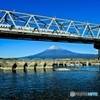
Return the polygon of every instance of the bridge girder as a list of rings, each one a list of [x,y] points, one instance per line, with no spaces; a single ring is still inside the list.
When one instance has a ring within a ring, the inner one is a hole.
[[[89,23],[85,22],[81,22],[72,20],[58,18],[45,16],[38,15],[32,14],[22,13],[13,11],[1,10],[0,11],[0,37],[3,38],[23,39],[40,40],[48,40],[60,42],[76,42],[91,43],[100,42],[100,25],[98,24]]]

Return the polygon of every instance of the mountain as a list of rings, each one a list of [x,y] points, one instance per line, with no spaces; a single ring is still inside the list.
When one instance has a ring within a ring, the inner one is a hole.
[[[54,46],[52,46],[46,50],[37,54],[24,57],[20,57],[23,58],[30,58],[28,59],[40,58],[44,59],[47,58],[51,58],[55,59],[60,58],[95,58],[98,56],[95,54],[83,54],[72,52],[68,50],[57,47],[53,45]]]

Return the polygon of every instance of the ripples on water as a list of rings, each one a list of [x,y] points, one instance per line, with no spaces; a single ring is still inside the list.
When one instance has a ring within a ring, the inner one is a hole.
[[[13,72],[9,71],[0,72],[0,100],[100,100],[100,98],[98,97],[74,97],[70,97],[70,91],[83,92],[98,92],[100,96],[100,67],[96,67],[92,66],[90,67],[71,67],[72,71],[52,71],[52,69],[49,69],[45,71],[41,70],[37,70],[37,72],[35,72],[32,70],[29,71],[25,73],[24,74],[23,70],[18,71],[15,73],[11,73]],[[72,70],[74,69],[75,71]]]

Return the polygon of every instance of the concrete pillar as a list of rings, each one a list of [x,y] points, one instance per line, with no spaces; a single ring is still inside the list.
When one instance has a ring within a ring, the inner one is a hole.
[[[98,49],[98,60],[100,60],[100,43],[95,43],[94,46],[95,49]]]
[[[86,61],[86,66],[89,66],[89,61]]]
[[[98,60],[100,60],[100,49],[98,49]]]

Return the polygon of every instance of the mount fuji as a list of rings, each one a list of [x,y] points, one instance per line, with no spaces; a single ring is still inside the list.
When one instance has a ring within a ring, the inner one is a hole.
[[[46,50],[37,54],[24,57],[20,57],[23,58],[30,58],[28,59],[40,58],[44,59],[49,58],[55,59],[60,58],[97,58],[97,54],[85,54],[77,53],[64,49],[58,47],[53,45],[54,46],[52,46]]]

